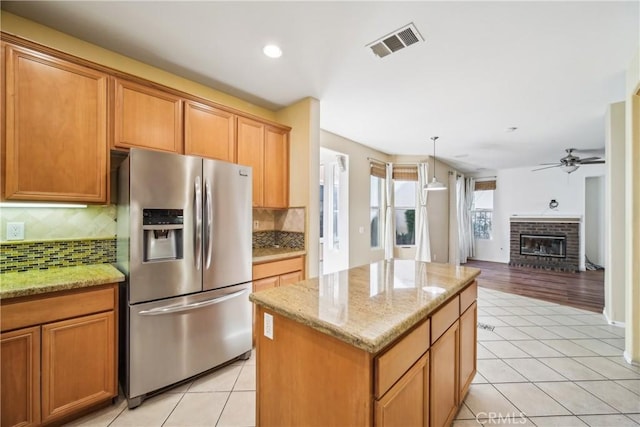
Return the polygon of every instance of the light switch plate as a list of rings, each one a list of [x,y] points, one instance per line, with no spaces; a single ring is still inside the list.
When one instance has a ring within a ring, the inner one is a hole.
[[[273,318],[272,314],[264,313],[264,336],[272,340],[273,340]]]

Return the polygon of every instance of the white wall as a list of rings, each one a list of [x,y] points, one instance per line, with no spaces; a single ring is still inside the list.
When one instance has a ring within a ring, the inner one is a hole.
[[[585,200],[585,215],[584,219],[585,225],[585,254],[589,261],[597,265],[603,266],[605,261],[605,180],[603,176],[597,177],[587,177],[585,184],[586,197]]]
[[[605,146],[607,161],[606,202],[605,207],[606,263],[607,267],[604,278],[605,296],[604,314],[610,322],[625,323],[625,292],[624,288],[625,274],[625,205],[625,102],[619,102],[609,106],[606,117]]]
[[[343,153],[349,156],[349,211],[350,215],[349,224],[349,267],[357,266],[384,259],[384,252],[382,248],[375,250],[370,249],[370,173],[368,156],[383,161],[388,161],[392,160],[387,154],[374,150],[335,134],[320,130],[320,147]],[[318,239],[314,242],[310,242],[310,245],[317,245]]]
[[[510,228],[509,217],[515,214],[542,215],[584,215],[585,209],[585,178],[589,176],[603,176],[606,168],[601,164],[581,166],[577,171],[570,174],[563,172],[558,168],[554,168],[532,172],[535,167],[514,168],[497,171],[496,178],[496,189],[494,195],[493,235],[491,240],[476,240],[476,254],[475,259],[505,263],[509,263],[509,246]],[[585,233],[583,220],[580,231],[581,248],[580,259],[580,268],[584,270],[584,239]],[[557,209],[551,210],[548,205],[552,198],[560,202]]]

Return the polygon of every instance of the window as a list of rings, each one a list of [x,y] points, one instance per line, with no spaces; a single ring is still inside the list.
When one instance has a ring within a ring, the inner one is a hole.
[[[415,245],[415,219],[416,197],[416,191],[417,181],[398,181],[394,180],[395,216],[395,223],[396,245],[400,246],[409,245]]]
[[[474,205],[472,211],[472,224],[475,238],[488,240],[492,238],[492,224],[493,200],[494,190],[476,190],[474,193]]]
[[[374,248],[379,248],[381,245],[382,225],[382,197],[384,189],[384,179],[371,175],[370,178],[370,225],[371,247]]]

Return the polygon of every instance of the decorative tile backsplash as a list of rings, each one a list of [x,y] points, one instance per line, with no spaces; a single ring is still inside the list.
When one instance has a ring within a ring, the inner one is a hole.
[[[274,230],[301,233],[305,233],[305,208],[291,208],[282,210],[264,209],[253,209],[253,220],[254,222],[253,231],[263,231]]]
[[[9,272],[25,271],[35,269],[44,269],[56,267],[65,267],[90,264],[116,263],[116,238],[109,239],[93,239],[48,241],[16,243],[3,243],[0,247],[0,272]]]
[[[253,248],[259,248],[278,247],[304,250],[305,246],[305,208],[291,208],[282,210],[264,209],[253,209]]]
[[[114,238],[116,234],[116,204],[102,206],[89,206],[85,208],[35,208],[29,207],[13,208],[3,207],[0,216],[0,242],[6,242],[6,222],[23,222],[25,226],[25,241],[39,241],[69,239],[101,239]]]
[[[272,230],[269,231],[258,231],[253,233],[253,248],[266,248],[277,247],[305,250],[304,233],[291,232]]]

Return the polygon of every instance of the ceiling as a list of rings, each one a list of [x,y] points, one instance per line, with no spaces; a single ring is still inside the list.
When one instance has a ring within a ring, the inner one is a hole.
[[[604,149],[606,106],[625,99],[625,72],[639,46],[639,2],[552,1],[548,2],[456,2],[375,2],[353,1],[331,2],[239,2],[175,1],[108,2],[2,1],[2,9],[273,110],[310,96],[320,100],[320,128],[390,154],[419,155],[432,154],[431,136],[439,136],[436,155],[463,171],[469,172],[527,166],[558,160],[569,146],[584,150]],[[380,59],[365,46],[412,22],[425,40]],[[280,59],[270,59],[261,54],[264,44],[279,43],[284,53]]]

